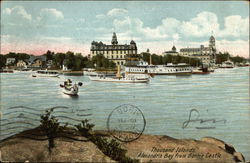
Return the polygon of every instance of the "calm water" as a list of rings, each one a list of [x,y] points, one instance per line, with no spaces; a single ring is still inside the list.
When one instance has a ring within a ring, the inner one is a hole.
[[[93,114],[87,117],[96,125],[95,129],[106,129],[106,125],[107,117],[113,109],[123,104],[131,104],[140,108],[144,115],[147,123],[144,133],[153,134],[166,135],[177,138],[192,138],[199,139],[205,136],[212,136],[231,144],[250,161],[250,122],[249,99],[249,67],[241,67],[243,68],[225,69],[217,69],[216,72],[208,75],[193,75],[189,77],[165,76],[157,76],[151,80],[149,84],[131,84],[113,83],[91,82],[86,76],[76,77],[69,77],[74,80],[83,82],[85,84],[80,88],[79,97],[73,98],[63,94],[59,85],[68,77],[62,76],[59,78],[32,78],[29,73],[1,74],[1,110],[3,114],[1,125],[1,139],[21,130],[28,128],[32,128],[33,125],[39,124],[39,116],[46,108],[58,106],[66,106],[70,108],[54,113],[62,117],[60,121],[65,122],[76,123],[73,119],[62,118],[65,116],[78,119],[80,115],[84,118],[82,114]],[[216,129],[196,129],[197,126],[204,126],[204,124],[194,123],[190,123],[188,127],[184,129],[182,127],[183,122],[187,120],[191,109],[198,109],[201,119],[209,119],[214,118],[218,120],[226,119],[226,124],[220,123],[212,124]],[[19,123],[21,118],[33,124],[25,124]],[[23,106],[31,108],[11,108],[9,107]]]

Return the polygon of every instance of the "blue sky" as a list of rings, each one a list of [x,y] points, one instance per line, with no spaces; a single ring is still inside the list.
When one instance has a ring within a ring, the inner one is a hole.
[[[89,1],[85,2],[81,1],[51,1],[37,1],[32,2],[28,1],[3,1],[1,4],[1,53],[6,53],[9,51],[34,53],[41,54],[49,50],[60,52],[69,51],[80,52],[84,55],[88,54],[91,42],[94,40],[110,44],[112,33],[116,31],[119,44],[129,43],[131,39],[135,40],[138,46],[139,52],[145,51],[148,47],[151,51],[159,54],[175,45],[178,50],[183,47],[197,47],[201,44],[207,45],[209,36],[213,33],[216,39],[216,45],[219,51],[228,51],[235,55],[249,56],[249,3],[245,1],[207,1],[203,2],[195,1],[186,2],[180,1],[156,1],[152,2],[148,1]]]

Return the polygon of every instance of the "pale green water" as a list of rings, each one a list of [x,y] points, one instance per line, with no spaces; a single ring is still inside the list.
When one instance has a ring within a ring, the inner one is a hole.
[[[79,118],[79,114],[92,113],[89,117],[96,125],[95,129],[106,129],[106,125],[107,117],[113,109],[122,104],[131,104],[140,108],[146,119],[146,127],[144,133],[153,134],[166,135],[177,138],[192,138],[199,139],[205,136],[212,136],[231,144],[250,161],[250,122],[249,99],[249,67],[241,67],[243,68],[225,69],[217,69],[216,72],[208,75],[193,75],[189,77],[163,76],[157,76],[151,80],[149,84],[129,84],[113,83],[91,82],[86,76],[74,77],[69,77],[77,81],[81,81],[85,84],[80,89],[78,98],[72,98],[62,93],[59,84],[63,82],[66,77],[62,76],[59,78],[33,78],[27,73],[1,74],[1,110],[3,113],[3,118],[7,119],[8,123],[17,121],[14,117],[20,113],[7,108],[21,105],[39,110],[38,112],[28,109],[28,112],[37,113],[41,114],[47,108],[57,106],[68,106],[70,113],[57,113],[55,114]],[[201,126],[198,122],[194,123],[190,123],[188,127],[184,129],[182,127],[183,122],[187,120],[189,115],[189,111],[194,108],[200,112],[200,118],[205,119],[215,118],[219,120],[224,118],[228,121],[224,124],[220,123],[212,124],[216,129],[205,129],[199,130],[194,127]],[[4,134],[17,132],[24,129],[18,128],[5,130],[10,126],[15,127],[18,123],[2,125],[6,123],[2,121],[1,132],[1,138],[7,137]],[[24,113],[27,117],[39,120],[39,115]],[[91,109],[85,112],[79,110],[81,109]],[[40,122],[34,120],[35,125]],[[30,118],[25,120],[31,122]],[[31,128],[33,126],[26,126]],[[68,121],[74,123],[74,121]]]

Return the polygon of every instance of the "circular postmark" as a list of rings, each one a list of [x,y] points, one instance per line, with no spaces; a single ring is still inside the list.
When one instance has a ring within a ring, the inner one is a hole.
[[[107,121],[107,126],[108,130],[113,136],[115,138],[120,141],[125,142],[130,142],[139,138],[143,132],[145,128],[146,124],[146,121],[144,116],[141,110],[137,107],[133,105],[129,104],[124,104],[115,108],[109,115]]]

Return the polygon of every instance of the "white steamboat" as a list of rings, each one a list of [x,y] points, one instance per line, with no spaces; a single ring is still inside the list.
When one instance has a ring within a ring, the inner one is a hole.
[[[192,73],[192,67],[189,65],[185,63],[174,64],[170,63],[166,65],[148,65],[147,62],[139,62],[141,63],[136,66],[133,66],[125,67],[125,72],[129,73],[140,74],[144,74],[161,75],[191,75]]]

